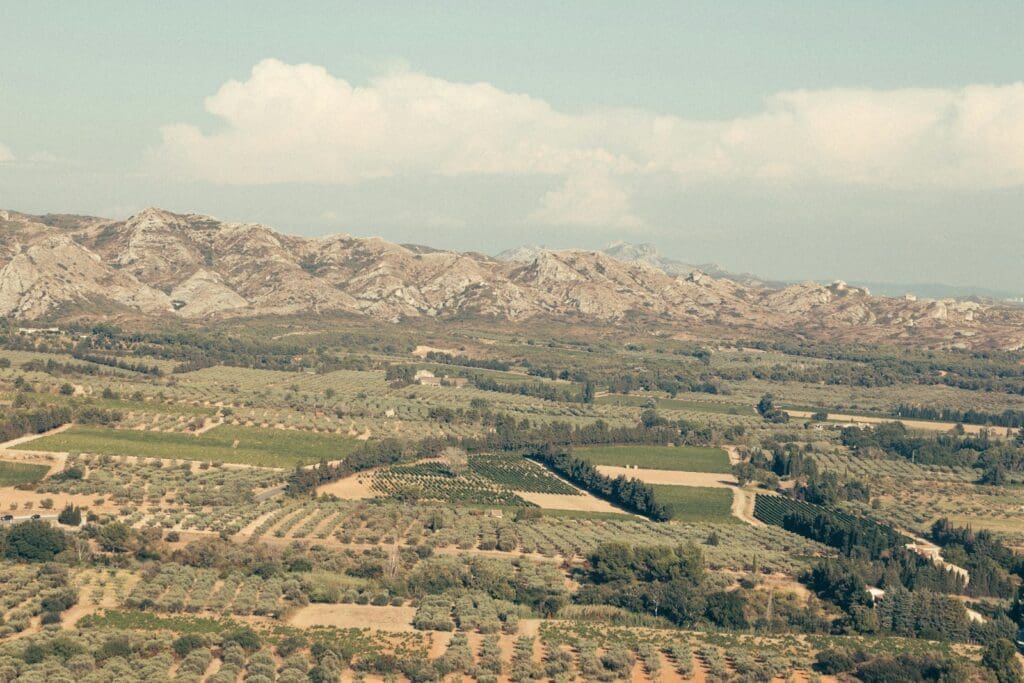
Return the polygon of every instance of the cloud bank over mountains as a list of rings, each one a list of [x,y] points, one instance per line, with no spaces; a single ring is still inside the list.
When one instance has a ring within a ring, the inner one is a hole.
[[[319,66],[266,59],[255,65],[246,81],[228,81],[205,101],[205,109],[222,123],[208,132],[191,123],[175,123],[161,128],[162,143],[149,153],[152,164],[185,178],[231,185],[259,185],[285,183],[352,184],[379,178],[434,176],[455,178],[474,175],[546,177],[558,186],[542,196],[529,220],[551,225],[597,225],[634,229],[643,223],[634,210],[631,186],[656,177],[663,188],[709,184],[821,185],[972,191],[1024,187],[1024,84],[975,85],[954,89],[834,89],[781,92],[766,99],[762,110],[727,120],[701,121],[637,110],[608,108],[582,112],[561,112],[540,98],[504,90],[487,83],[459,83],[408,70],[392,71],[357,86]]]

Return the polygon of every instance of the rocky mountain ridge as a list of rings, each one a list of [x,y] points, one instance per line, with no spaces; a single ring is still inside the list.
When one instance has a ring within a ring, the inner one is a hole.
[[[664,326],[682,331],[706,326],[739,334],[792,330],[812,336],[973,347],[1016,349],[1024,347],[1024,310],[972,301],[882,298],[840,282],[825,286],[812,282],[775,289],[710,275],[702,271],[665,272],[645,249],[618,249],[622,259],[601,251],[539,249],[504,260],[480,254],[452,252],[347,235],[308,238],[281,234],[264,225],[227,222],[196,214],[178,214],[151,207],[123,221],[68,215],[35,216],[0,210],[0,315],[26,320],[90,314],[101,315],[132,314],[201,320],[232,316],[357,313],[394,321],[414,317],[488,316],[518,321],[541,317]]]

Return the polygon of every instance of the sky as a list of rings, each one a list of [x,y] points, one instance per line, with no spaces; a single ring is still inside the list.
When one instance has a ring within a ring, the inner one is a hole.
[[[65,212],[124,218],[147,205],[269,225],[286,232],[313,236],[340,232],[488,253],[524,244],[595,249],[616,240],[653,243],[665,255],[773,278],[953,284],[1024,294],[1024,3],[1014,2],[603,2],[174,2],[0,2],[0,207],[32,213]]]

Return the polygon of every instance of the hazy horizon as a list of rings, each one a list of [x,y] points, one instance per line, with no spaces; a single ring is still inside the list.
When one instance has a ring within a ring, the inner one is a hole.
[[[1024,7],[1018,4],[860,3],[855,6],[794,2],[768,8],[741,3],[647,4],[642,13],[606,3],[525,4],[502,14],[460,5],[358,7],[312,2],[281,8],[183,3],[168,7],[98,2],[83,6],[36,3],[7,7],[9,32],[0,48],[0,207],[29,213],[64,212],[122,218],[146,206],[268,224],[284,232],[309,235],[345,232],[443,248],[494,253],[525,244],[596,249],[616,240],[652,243],[666,256],[775,279],[948,285],[1024,294],[1020,247],[1024,212]]]

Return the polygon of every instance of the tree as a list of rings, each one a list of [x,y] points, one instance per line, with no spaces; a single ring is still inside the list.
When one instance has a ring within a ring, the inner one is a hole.
[[[600,545],[592,552],[588,559],[590,564],[590,579],[596,583],[606,583],[616,581],[632,579],[635,559],[632,547],[625,543],[619,542],[608,542]]]
[[[66,396],[70,396],[74,394],[75,390],[73,385],[69,383],[65,383],[61,385],[59,390],[60,394]]]
[[[979,480],[979,484],[994,486],[1005,486],[1010,482],[1005,468],[999,462],[988,466]]]
[[[96,539],[101,548],[106,551],[113,552],[125,552],[129,550],[132,533],[131,528],[125,524],[120,522],[112,522],[105,525],[99,529],[96,535]]]
[[[767,421],[775,423],[784,423],[789,421],[789,414],[774,405],[774,397],[770,394],[764,394],[757,405],[757,412]]]
[[[839,674],[851,671],[856,664],[856,660],[853,654],[842,648],[820,650],[815,659],[814,669],[822,674],[831,675]]]
[[[741,462],[732,466],[733,473],[737,480],[738,484],[742,487],[744,486],[755,478],[756,469],[752,463],[748,462]]]
[[[743,610],[747,602],[737,591],[720,591],[708,595],[706,599],[705,614],[708,619],[720,627],[735,630],[746,629],[749,625]]]
[[[40,520],[31,520],[16,525],[9,529],[6,536],[4,554],[10,559],[44,562],[50,561],[67,547],[67,540],[64,532]]]
[[[1008,639],[996,639],[989,643],[982,652],[982,664],[994,673],[998,683],[1024,683],[1024,668],[1017,659],[1014,646]]]
[[[774,407],[773,396],[770,394],[764,394],[757,405],[757,410],[760,415],[765,416],[777,409]]]
[[[58,523],[69,526],[80,526],[82,517],[81,510],[79,507],[68,504],[58,515]]]

